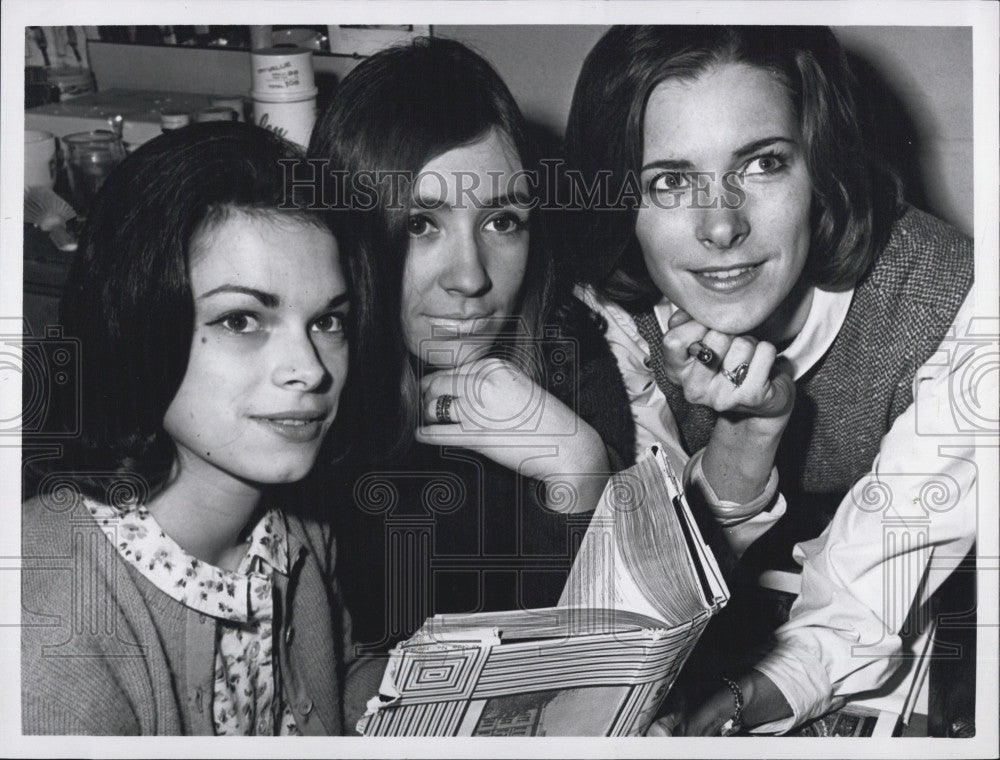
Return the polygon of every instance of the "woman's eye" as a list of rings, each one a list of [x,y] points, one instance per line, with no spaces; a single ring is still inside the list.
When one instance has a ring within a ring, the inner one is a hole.
[[[322,316],[313,323],[313,329],[318,332],[334,334],[343,333],[345,328],[345,316],[339,313],[331,313]]]
[[[511,212],[506,212],[487,220],[485,227],[490,230],[502,234],[507,234],[519,231],[525,227],[526,221],[521,219],[519,216]]]
[[[764,155],[751,160],[746,166],[743,171],[743,175],[763,175],[772,174],[779,171],[785,167],[785,162],[779,155]]]
[[[411,237],[420,237],[430,233],[436,228],[430,219],[426,216],[422,214],[415,214],[410,216],[407,221],[407,228],[408,232]]]
[[[260,320],[254,315],[247,312],[234,312],[223,316],[211,324],[215,325],[219,325],[228,331],[233,333],[242,334],[254,332],[260,329]]]
[[[649,184],[649,192],[666,192],[679,190],[687,188],[690,184],[689,178],[684,173],[672,171],[662,173],[654,177]]]

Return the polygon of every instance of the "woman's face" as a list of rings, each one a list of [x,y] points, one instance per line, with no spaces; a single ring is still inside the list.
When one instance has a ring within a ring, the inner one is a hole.
[[[222,221],[199,233],[191,247],[189,270],[195,309],[195,326],[189,361],[183,381],[165,415],[164,428],[177,446],[181,474],[201,474],[207,482],[219,483],[218,475],[258,484],[289,483],[305,477],[335,416],[348,365],[348,347],[344,331],[348,293],[334,238],[328,231],[291,218],[253,216],[234,210]]]
[[[644,200],[637,216],[636,233],[650,276],[667,298],[707,327],[731,334],[757,333],[772,340],[795,333],[809,308],[801,289],[792,290],[802,274],[809,248],[811,188],[800,132],[787,91],[771,72],[742,64],[726,64],[707,70],[692,80],[669,79],[653,89],[645,113],[641,178]]]
[[[528,258],[528,184],[516,151],[507,137],[494,128],[480,141],[448,151],[425,164],[414,184],[408,223],[409,245],[403,273],[401,312],[401,326],[408,351],[428,364],[443,367],[459,366],[480,357],[489,348],[505,319],[515,315]]]

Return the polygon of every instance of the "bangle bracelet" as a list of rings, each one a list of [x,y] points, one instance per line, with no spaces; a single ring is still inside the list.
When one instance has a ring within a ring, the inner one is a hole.
[[[732,693],[734,698],[734,711],[731,717],[720,727],[720,736],[727,737],[737,734],[742,730],[743,726],[742,720],[743,716],[744,700],[742,691],[738,683],[731,679],[724,677],[722,679]]]

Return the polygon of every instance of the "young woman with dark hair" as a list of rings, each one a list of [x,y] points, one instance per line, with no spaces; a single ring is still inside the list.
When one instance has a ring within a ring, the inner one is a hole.
[[[632,462],[634,439],[624,387],[595,315],[573,297],[565,280],[558,278],[538,213],[531,212],[533,152],[522,115],[505,85],[488,63],[460,43],[443,39],[425,39],[370,56],[347,76],[314,129],[309,155],[328,162],[328,177],[341,176],[347,189],[344,249],[356,286],[358,404],[355,430],[364,444],[361,471],[349,484],[358,507],[349,515],[359,561],[346,563],[358,577],[356,618],[367,612],[366,641],[378,648],[412,632],[431,613],[556,605],[573,555],[572,531],[586,527],[566,515],[593,509],[610,472]]]
[[[794,560],[802,565],[802,591],[773,651],[750,671],[722,688],[686,721],[689,734],[732,733],[741,721],[762,731],[783,731],[842,702],[845,696],[879,687],[892,673],[902,647],[900,634],[906,610],[921,605],[968,551],[975,537],[972,441],[946,419],[966,351],[942,363],[938,346],[950,336],[969,334],[972,242],[949,226],[901,202],[898,184],[875,152],[855,103],[852,81],[841,46],[826,27],[614,27],[591,50],[577,82],[567,130],[568,163],[588,185],[603,176],[607,183],[598,203],[572,214],[568,237],[589,304],[608,321],[608,337],[623,373],[637,424],[637,444],[671,437],[690,455],[689,474],[713,482],[720,471],[738,471],[749,494],[759,490],[772,461],[778,468],[781,494],[774,503],[743,510],[714,510],[740,548],[764,532],[744,560],[773,567]],[[927,483],[947,483],[947,509],[933,503],[926,530],[886,518],[886,505],[871,497],[889,484],[896,518],[927,501]],[[795,378],[795,400],[786,430],[771,417],[766,398],[786,372]],[[969,455],[940,456],[940,435],[947,435]],[[780,435],[780,445],[757,445],[760,432]],[[727,458],[716,457],[711,443],[728,440]],[[916,419],[931,425],[923,436]]]
[[[348,366],[347,319],[349,296],[335,238],[319,214],[284,209],[292,201],[281,161],[300,157],[290,145],[262,128],[211,122],[168,133],[141,146],[108,177],[88,215],[61,312],[66,336],[80,341],[81,436],[69,443],[63,470],[43,478],[39,496],[23,506],[22,722],[25,734],[323,734],[347,732],[375,685],[352,655],[349,620],[334,578],[335,546],[330,529],[298,509],[292,485],[310,471],[336,416]],[[64,569],[52,571],[54,558],[73,558]]]

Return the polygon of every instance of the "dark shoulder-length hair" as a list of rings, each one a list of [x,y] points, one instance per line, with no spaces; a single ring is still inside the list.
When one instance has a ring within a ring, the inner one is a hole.
[[[325,225],[324,217],[297,204],[285,182],[286,167],[279,162],[300,159],[301,151],[264,128],[238,123],[200,123],[164,134],[142,145],[119,165],[106,180],[89,211],[61,305],[61,321],[67,336],[79,341],[80,377],[75,413],[80,415],[80,436],[71,443],[68,461],[83,492],[103,500],[111,478],[140,483],[133,488],[151,495],[164,486],[177,452],[163,425],[164,416],[185,375],[193,333],[194,308],[187,261],[194,238],[232,210],[264,215],[289,214],[310,224]]]
[[[578,278],[633,312],[648,308],[663,297],[647,272],[634,231],[638,209],[613,204],[631,178],[634,188],[643,153],[642,138],[646,104],[655,87],[669,78],[694,78],[715,64],[744,63],[775,73],[787,89],[802,134],[804,153],[812,184],[811,245],[805,274],[813,284],[832,290],[848,289],[862,278],[885,243],[899,209],[899,182],[873,151],[855,101],[854,84],[843,50],[827,27],[627,26],[611,28],[586,57],[575,89],[566,134],[567,165],[591,186],[604,174],[609,181],[598,201],[568,214]]]
[[[345,216],[344,249],[355,287],[354,309],[357,340],[351,377],[359,386],[359,432],[366,440],[369,459],[391,460],[403,454],[412,443],[419,401],[417,379],[403,337],[400,315],[403,271],[409,244],[407,228],[413,180],[429,161],[454,148],[474,143],[494,128],[515,148],[525,170],[531,170],[536,161],[524,118],[507,86],[487,61],[459,42],[442,38],[421,38],[408,45],[382,50],[361,63],[345,78],[314,128],[308,153],[313,162],[325,162],[326,180],[335,188]],[[530,250],[519,303],[517,329],[500,337],[495,348],[533,341],[541,332],[553,277],[552,258],[538,233],[538,214],[530,215]],[[538,367],[524,367],[537,378]],[[511,355],[524,356],[531,352],[513,351]]]

